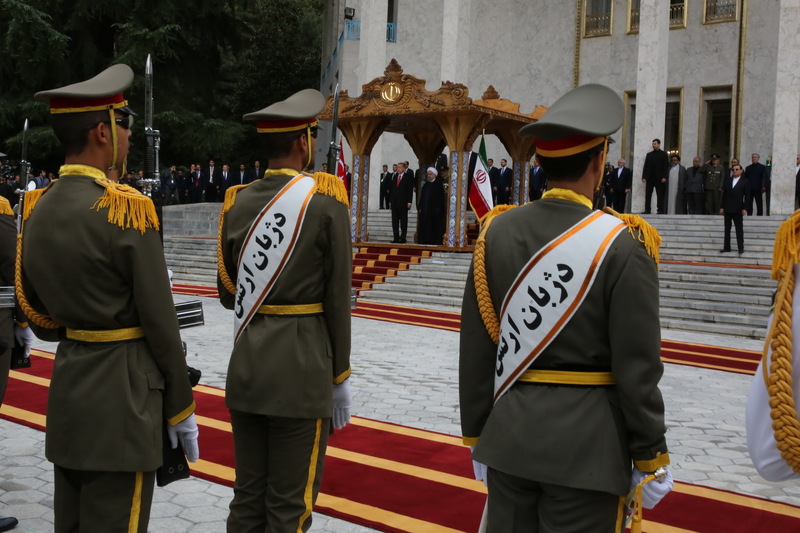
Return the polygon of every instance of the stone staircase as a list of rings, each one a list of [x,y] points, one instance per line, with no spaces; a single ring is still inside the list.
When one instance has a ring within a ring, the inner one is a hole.
[[[774,283],[770,278],[770,265],[775,232],[784,217],[745,217],[745,253],[740,256],[736,252],[721,254],[724,220],[718,216],[651,215],[646,217],[662,235],[660,282],[661,321],[664,328],[756,339],[764,337]],[[395,255],[409,255],[408,268],[404,270],[379,263],[390,259],[379,256],[393,253],[390,245],[378,241],[359,259],[358,249],[354,249],[355,261],[354,287],[358,287],[360,300],[458,312],[460,308],[467,274],[472,258],[472,253],[428,250],[424,253],[398,249]],[[220,204],[211,204],[212,210],[200,204],[195,213],[181,213],[183,218],[165,219],[165,253],[176,282],[214,285],[216,281],[216,242],[214,238],[176,236],[169,228],[166,220],[175,220],[190,227],[201,227],[204,236],[216,231],[216,220],[211,221]],[[370,213],[370,236],[382,236],[391,242],[389,210]],[[368,274],[383,276],[382,282],[361,278],[365,270],[369,271],[370,260],[373,266],[387,267],[387,272]],[[388,270],[397,270],[393,276]]]

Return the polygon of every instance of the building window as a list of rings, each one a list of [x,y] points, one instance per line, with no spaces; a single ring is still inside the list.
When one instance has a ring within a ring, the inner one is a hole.
[[[629,0],[628,32],[629,33],[638,33],[639,29],[640,19],[640,0]]]
[[[686,0],[671,0],[670,7],[670,28],[686,28]]]
[[[735,21],[737,17],[737,0],[705,0],[705,12],[704,23],[709,23]]]
[[[612,9],[612,0],[585,0],[584,37],[590,37],[611,35]]]
[[[686,0],[670,0],[670,28],[686,28]],[[638,33],[640,21],[640,0],[629,0],[628,33]]]

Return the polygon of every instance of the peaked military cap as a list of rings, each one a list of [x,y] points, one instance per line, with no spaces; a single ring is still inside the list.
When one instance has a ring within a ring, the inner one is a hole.
[[[622,124],[624,116],[624,106],[618,94],[608,87],[597,84],[586,84],[569,91],[554,103],[538,122],[522,127],[519,132],[520,136],[536,138],[537,153],[545,157],[564,157],[583,152],[605,141],[608,136],[618,130]]]
[[[262,133],[280,133],[304,130],[318,125],[317,115],[324,109],[325,99],[320,92],[314,89],[304,89],[281,101],[274,103],[263,109],[243,115],[243,120],[257,121],[257,132]]]
[[[51,114],[76,113],[114,109],[130,115],[137,115],[129,106],[122,93],[125,89],[129,88],[133,80],[134,74],[131,68],[124,64],[116,64],[109,67],[91,79],[55,89],[37,92],[35,98],[49,103]]]

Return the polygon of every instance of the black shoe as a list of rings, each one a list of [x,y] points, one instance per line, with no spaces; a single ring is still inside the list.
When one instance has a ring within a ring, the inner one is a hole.
[[[11,517],[0,517],[0,532],[8,531],[15,528],[18,524],[18,519]]]
[[[744,253],[744,249],[740,249],[738,252],[739,255],[742,255]]]
[[[722,253],[729,253],[733,250],[727,249],[723,249],[718,252]]]

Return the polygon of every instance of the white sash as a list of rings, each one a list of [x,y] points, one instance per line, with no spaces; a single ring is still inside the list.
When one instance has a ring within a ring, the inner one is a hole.
[[[274,284],[291,255],[304,220],[309,201],[313,195],[316,183],[313,178],[299,173],[266,205],[253,222],[244,241],[238,261],[237,278],[237,290],[234,309],[235,342],[255,314]]]
[[[504,299],[500,315],[500,334],[497,352],[494,401],[498,400],[560,332],[580,306],[594,281],[599,267],[610,245],[626,226],[619,218],[595,211],[551,241],[532,257],[516,278]],[[557,249],[558,253],[550,253]]]

